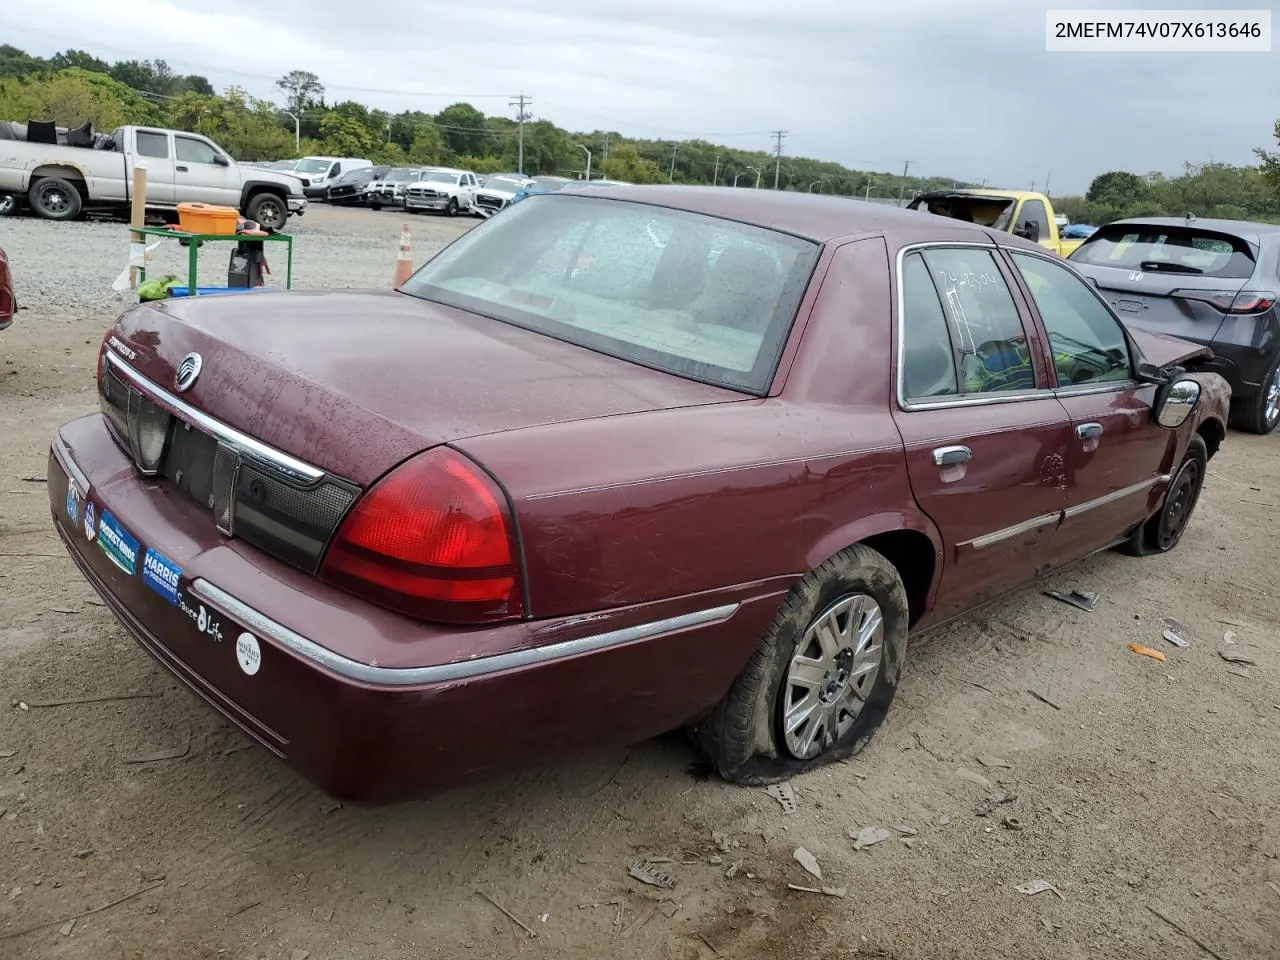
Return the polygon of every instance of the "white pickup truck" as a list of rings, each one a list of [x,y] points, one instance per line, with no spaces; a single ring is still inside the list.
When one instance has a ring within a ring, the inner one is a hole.
[[[74,220],[85,208],[127,210],[131,204],[132,174],[136,161],[146,162],[146,208],[173,221],[178,203],[199,202],[234,207],[265,228],[280,230],[291,214],[302,215],[307,204],[298,178],[265,169],[240,166],[216,143],[198,134],[159,128],[123,126],[106,136],[82,129],[69,131],[46,124],[0,123],[0,207],[6,196],[25,199],[34,213],[49,220]]]

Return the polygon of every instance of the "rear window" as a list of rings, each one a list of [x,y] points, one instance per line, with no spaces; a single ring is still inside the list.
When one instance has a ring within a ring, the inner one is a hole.
[[[765,393],[818,254],[817,243],[767,229],[666,208],[599,198],[551,194],[534,196],[468,232],[421,268],[401,289],[412,295],[454,306],[672,374],[753,393]]]
[[[1247,279],[1254,272],[1255,262],[1248,244],[1241,238],[1218,232],[1179,227],[1128,225],[1114,225],[1100,228],[1068,258],[1075,262],[1145,272],[1162,272],[1197,275],[1230,279]]]

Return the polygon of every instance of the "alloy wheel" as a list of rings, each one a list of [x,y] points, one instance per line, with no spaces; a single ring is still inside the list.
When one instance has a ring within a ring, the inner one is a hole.
[[[871,596],[859,593],[839,598],[816,616],[796,645],[782,690],[782,723],[785,746],[795,759],[811,760],[834,746],[856,721],[880,674],[884,652],[884,619],[880,607]]]

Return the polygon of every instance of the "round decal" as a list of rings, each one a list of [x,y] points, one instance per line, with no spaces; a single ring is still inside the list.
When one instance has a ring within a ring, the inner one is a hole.
[[[239,635],[236,644],[236,654],[239,665],[246,674],[251,676],[256,674],[260,668],[261,660],[260,648],[257,639],[251,634],[246,632]]]
[[[86,502],[84,513],[84,531],[87,539],[91,541],[95,538],[96,531],[95,514],[95,508],[92,502]]]

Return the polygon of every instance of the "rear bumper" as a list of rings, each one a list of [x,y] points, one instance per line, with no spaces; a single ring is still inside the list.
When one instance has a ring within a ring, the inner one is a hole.
[[[761,595],[746,587],[584,616],[462,630],[421,624],[390,614],[276,562],[250,546],[217,535],[203,509],[160,483],[143,480],[110,437],[98,414],[64,424],[51,446],[47,482],[55,526],[71,557],[131,635],[161,664],[250,736],[333,796],[353,801],[387,802],[426,795],[578,749],[635,742],[695,720],[722,696],[753,650],[782,597],[775,589]],[[171,572],[167,583],[157,581],[155,570]],[[168,563],[149,564],[152,551]]]

